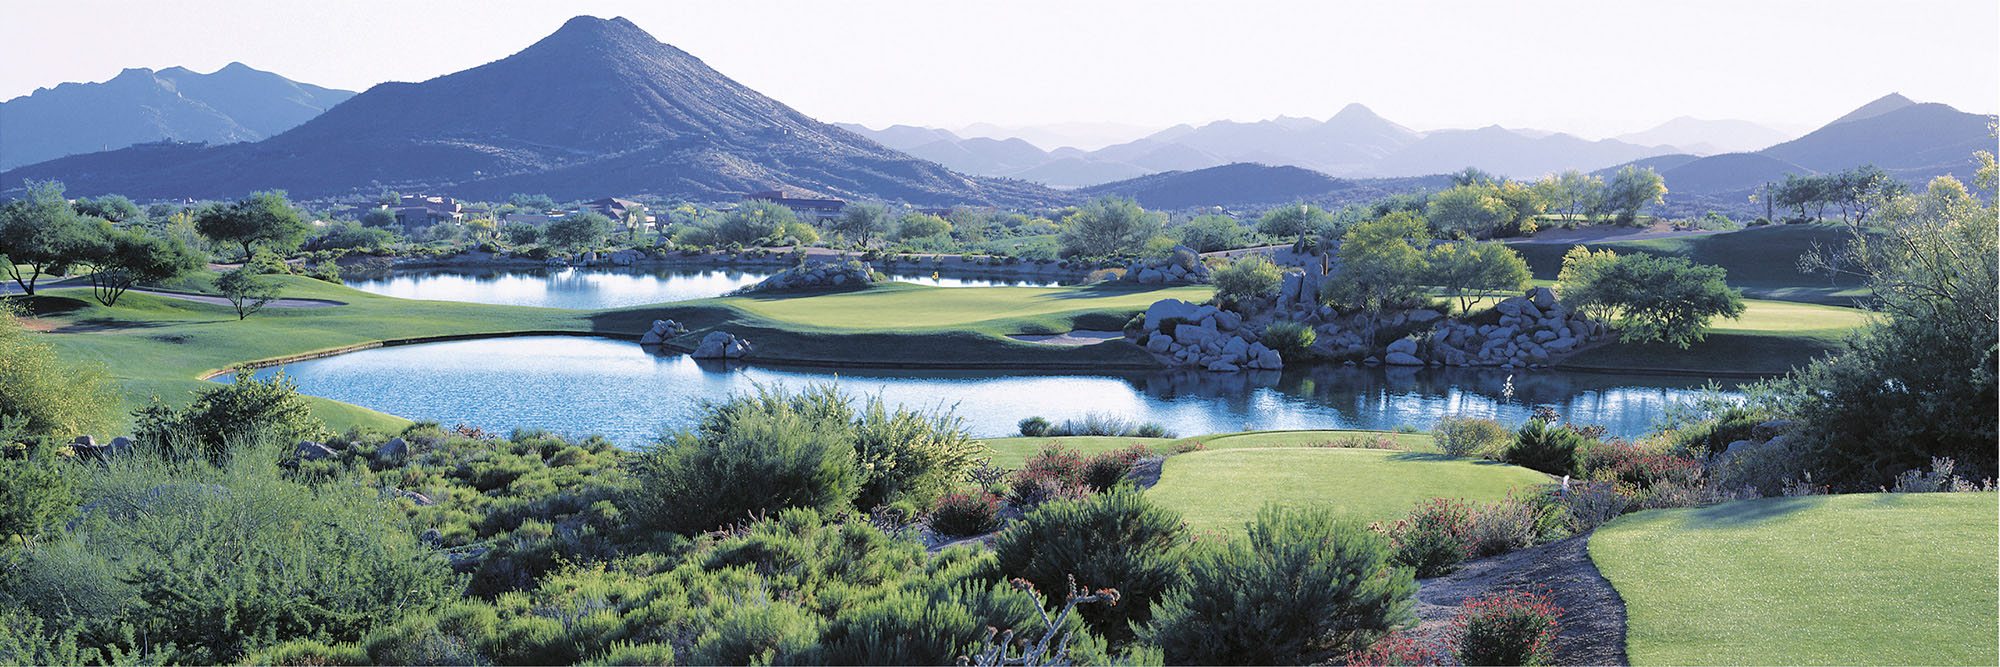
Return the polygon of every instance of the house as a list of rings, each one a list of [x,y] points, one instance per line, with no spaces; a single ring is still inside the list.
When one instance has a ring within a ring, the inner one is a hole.
[[[464,217],[461,206],[454,198],[436,196],[407,196],[402,198],[402,202],[389,208],[395,214],[398,224],[407,230],[418,229],[442,222],[457,222]]]
[[[785,206],[801,217],[814,220],[830,219],[839,216],[846,204],[845,200],[814,198],[793,195],[803,193],[791,193],[781,189],[742,195],[745,202],[754,200],[769,201]]]

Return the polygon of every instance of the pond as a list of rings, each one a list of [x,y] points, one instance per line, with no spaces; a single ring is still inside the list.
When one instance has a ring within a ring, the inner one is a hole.
[[[1427,430],[1446,414],[1489,417],[1511,424],[1525,420],[1535,405],[1551,405],[1573,422],[1604,424],[1615,436],[1643,433],[1666,403],[1694,397],[1704,382],[1693,378],[1542,372],[1513,374],[1486,370],[1323,367],[1300,371],[1221,374],[1181,371],[1077,373],[809,368],[698,361],[680,354],[656,353],[631,342],[592,337],[531,336],[386,347],[286,365],[282,370],[305,392],[413,419],[478,426],[494,432],[527,426],[576,435],[600,433],[628,446],[694,423],[700,402],[775,384],[795,388],[831,381],[850,394],[879,394],[887,401],[917,408],[954,408],[974,436],[1013,436],[1018,421],[1032,415],[1058,421],[1094,412],[1159,423],[1181,435],[1272,429],[1393,428],[1404,424]],[[267,378],[280,369],[263,369],[257,375]]]
[[[681,267],[654,269],[570,268],[538,269],[432,269],[395,272],[384,276],[348,276],[345,285],[363,291],[397,298],[578,309],[602,309],[712,298],[755,283],[776,272],[771,269],[746,269]],[[889,272],[890,280],[944,287],[1013,286],[1049,286],[1059,284],[1055,278],[957,278],[927,272],[907,275]]]

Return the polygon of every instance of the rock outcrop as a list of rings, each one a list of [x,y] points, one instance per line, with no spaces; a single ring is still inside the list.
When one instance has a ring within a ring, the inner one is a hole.
[[[1158,359],[1171,366],[1204,369],[1216,372],[1231,372],[1249,369],[1266,370],[1282,370],[1283,362],[1279,354],[1259,341],[1255,333],[1244,326],[1243,316],[1235,312],[1173,299],[1157,301],[1147,309],[1142,330],[1135,339],[1143,342],[1145,348]]]
[[[723,331],[713,331],[706,335],[690,356],[697,359],[739,359],[744,357],[754,349],[750,342]]]
[[[805,263],[771,276],[753,285],[740,289],[740,294],[774,290],[835,287],[846,286],[865,286],[873,282],[874,271],[869,264],[857,260],[837,263],[817,262]]]
[[[655,345],[663,343],[665,340],[687,334],[687,328],[673,320],[655,320],[650,328],[640,339],[641,345]]]
[[[1176,245],[1166,258],[1135,262],[1128,266],[1122,280],[1147,284],[1198,284],[1211,282],[1210,269],[1201,262],[1200,254],[1186,246]]]
[[[1412,340],[1410,354],[1431,365],[1474,366],[1513,368],[1544,366],[1592,341],[1602,338],[1608,331],[1604,325],[1567,310],[1547,287],[1536,287],[1526,294],[1501,301],[1494,309],[1500,314],[1498,323],[1477,325],[1461,322],[1447,322],[1434,328],[1423,346]]]

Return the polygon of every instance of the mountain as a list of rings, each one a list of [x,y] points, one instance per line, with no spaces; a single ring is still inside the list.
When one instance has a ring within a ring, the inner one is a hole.
[[[1017,126],[1003,126],[990,123],[975,123],[959,129],[956,134],[965,137],[981,137],[1001,140],[1018,138],[1048,150],[1065,147],[1088,151],[1123,142],[1149,134],[1154,130],[1145,126],[1106,122],[1068,122]]]
[[[1469,166],[1510,178],[1531,179],[1550,173],[1570,169],[1589,171],[1638,159],[1673,153],[1673,148],[1662,146],[1642,146],[1615,140],[1590,141],[1562,133],[1536,137],[1495,125],[1479,129],[1434,131],[1378,162],[1375,170],[1387,175],[1404,176],[1453,172]]]
[[[1756,151],[1792,138],[1788,134],[1750,121],[1726,119],[1710,120],[1682,116],[1647,130],[1622,135],[1612,138],[1627,143],[1648,146],[1666,145],[1691,153],[1701,155]]]
[[[847,123],[834,123],[834,125],[869,138],[890,148],[906,151],[911,148],[939,141],[961,141],[959,136],[947,130],[898,124],[887,127],[881,130],[873,130],[859,124]]]
[[[223,144],[264,139],[296,126],[355,95],[352,91],[330,89],[295,81],[239,63],[232,63],[212,73],[202,74],[177,66],[156,71],[144,68],[127,69],[108,81],[89,83],[65,83],[0,103],[0,170],[59,157],[166,140]]]
[[[1669,187],[1669,195],[1740,195],[1789,174],[1804,175],[1831,172],[1872,164],[1913,185],[1920,185],[1939,175],[1950,174],[1969,181],[1974,169],[1973,152],[1994,148],[1989,128],[1995,116],[1963,112],[1944,104],[1915,102],[1895,93],[1869,103],[1801,137],[1751,153],[1723,154],[1686,162],[1661,171]]]
[[[560,199],[587,199],[609,195],[650,194],[715,200],[741,193],[781,188],[828,196],[898,200],[925,205],[975,204],[1031,205],[1063,200],[1062,194],[1036,184],[966,176],[882,146],[845,129],[818,122],[715,71],[697,58],[655,39],[623,17],[608,20],[580,15],[540,41],[504,59],[420,83],[381,83],[296,128],[260,142],[213,147],[142,147],[59,159],[0,174],[0,184],[18,184],[25,178],[62,180],[74,194],[117,192],[136,197],[229,197],[260,189],[284,188],[301,198],[397,190],[434,192],[475,199],[500,199],[517,192],[546,193]]]
[[[1301,167],[1247,163],[1233,163],[1199,170],[1157,173],[1080,189],[1077,194],[1088,199],[1109,195],[1133,198],[1143,206],[1154,209],[1179,210],[1214,207],[1237,208],[1256,208],[1306,201],[1336,208],[1347,204],[1374,201],[1390,195],[1449,187],[1449,177],[1440,176],[1357,179],[1337,178]]]

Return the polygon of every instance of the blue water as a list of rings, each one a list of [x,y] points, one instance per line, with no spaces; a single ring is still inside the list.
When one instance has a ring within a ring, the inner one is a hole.
[[[408,271],[380,277],[349,277],[347,286],[367,292],[400,298],[576,309],[601,309],[682,301],[715,297],[764,279],[776,271],[764,269],[746,270],[723,268],[678,268],[660,269],[560,268],[487,270],[440,269]],[[943,287],[966,287],[1008,285],[1045,286],[1059,284],[1051,278],[1011,279],[953,278],[927,272],[905,275],[890,273],[891,280]]]
[[[681,355],[652,352],[631,342],[589,337],[533,336],[388,347],[290,364],[282,368],[305,392],[413,419],[478,426],[493,432],[528,426],[576,435],[599,433],[629,445],[693,424],[700,402],[775,384],[796,388],[828,381],[853,394],[878,394],[893,403],[925,409],[954,409],[975,436],[1012,436],[1020,419],[1038,415],[1054,421],[1099,412],[1162,424],[1182,435],[1269,429],[1430,427],[1443,415],[1483,416],[1511,424],[1525,420],[1535,405],[1552,405],[1572,421],[1602,424],[1618,436],[1643,433],[1667,402],[1693,397],[1701,379],[1546,372],[1516,373],[1463,369],[1318,368],[1304,371],[1215,374],[1203,372],[1059,373],[804,368],[697,361]]]

